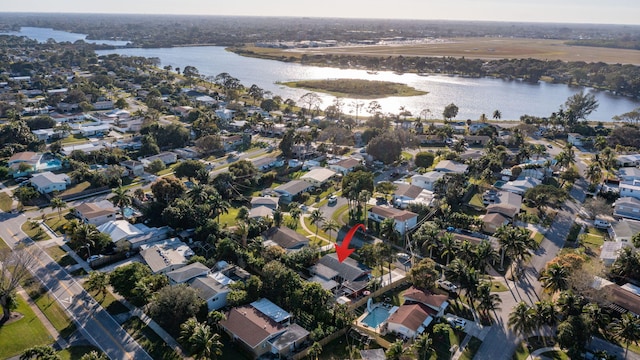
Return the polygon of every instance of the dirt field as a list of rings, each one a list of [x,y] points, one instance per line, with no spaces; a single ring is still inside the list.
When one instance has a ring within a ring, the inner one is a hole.
[[[451,39],[446,42],[439,42],[427,44],[401,45],[366,46],[340,47],[316,49],[299,49],[287,51],[282,51],[282,55],[303,53],[312,54],[339,54],[385,56],[448,56],[487,59],[520,58],[533,58],[545,60],[579,61],[629,64],[640,65],[640,51],[634,50],[564,45],[563,40],[529,39],[490,38],[462,38],[460,39]]]

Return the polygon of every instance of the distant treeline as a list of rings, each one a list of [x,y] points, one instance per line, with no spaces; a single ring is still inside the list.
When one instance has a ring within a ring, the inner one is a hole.
[[[624,96],[640,98],[640,67],[634,65],[608,64],[601,62],[594,63],[578,62],[549,61],[533,59],[508,59],[490,60],[447,57],[416,57],[394,56],[380,57],[334,54],[302,55],[291,53],[287,58],[281,53],[276,53],[256,52],[250,48],[237,47],[229,50],[245,56],[251,56],[289,62],[298,62],[308,65],[350,68],[358,68],[401,72],[453,74],[462,76],[479,77],[487,76],[510,79],[521,79],[534,83],[541,80],[557,83],[592,87],[611,91]]]
[[[573,40],[565,42],[567,45],[588,46],[597,47],[614,48],[625,49],[640,50],[640,37],[633,39],[627,38],[629,37],[625,37],[621,39],[589,39]]]

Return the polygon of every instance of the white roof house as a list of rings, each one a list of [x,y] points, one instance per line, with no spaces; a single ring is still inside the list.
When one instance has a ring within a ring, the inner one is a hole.
[[[336,172],[330,169],[324,168],[315,168],[307,173],[300,177],[300,179],[308,182],[316,186],[320,186],[328,181],[332,177],[336,175]]]
[[[70,178],[65,174],[55,174],[49,171],[34,175],[30,181],[34,188],[39,192],[43,194],[50,193],[54,191],[62,191],[66,190],[66,186],[71,182]]]
[[[189,258],[194,255],[194,254],[190,247],[183,242],[176,238],[174,238],[147,245],[142,245],[140,254],[144,260],[151,269],[154,274],[165,274],[185,266]]]
[[[627,182],[622,182],[619,184],[620,196],[623,197],[630,197],[638,199],[640,199],[640,180],[635,180]]]
[[[109,235],[114,243],[122,239],[126,239],[134,236],[143,234],[144,232],[137,227],[125,220],[118,220],[114,221],[109,221],[97,227],[98,231]]]
[[[434,185],[436,181],[443,177],[446,173],[434,171],[432,171],[422,174],[418,174],[411,177],[411,184],[422,188],[433,192]]]
[[[459,163],[449,160],[442,160],[435,166],[434,170],[439,172],[448,173],[459,173],[461,174],[466,172],[468,168],[468,165],[463,164]]]
[[[534,178],[527,177],[525,178],[506,182],[501,188],[502,190],[512,192],[519,195],[523,195],[528,189],[530,189],[543,183],[541,181]]]

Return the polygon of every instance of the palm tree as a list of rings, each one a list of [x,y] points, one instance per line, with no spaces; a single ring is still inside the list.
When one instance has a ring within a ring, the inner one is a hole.
[[[577,316],[581,314],[583,305],[583,299],[581,295],[577,295],[570,290],[561,292],[559,297],[556,303],[558,307],[560,314],[565,318],[569,316]]]
[[[513,310],[509,315],[508,323],[509,327],[517,333],[525,337],[532,329],[534,325],[534,321],[532,312],[530,307],[526,303],[521,301],[516,306]]]
[[[620,340],[624,342],[626,346],[625,349],[625,359],[627,358],[628,350],[629,346],[632,342],[637,344],[640,339],[640,319],[634,316],[630,313],[625,313],[618,319],[616,319],[609,325],[608,330],[613,336],[615,338]]]
[[[500,111],[499,110],[495,110],[493,113],[493,119],[498,120],[500,120],[502,115]]]
[[[391,345],[387,350],[385,354],[385,358],[389,360],[400,360],[405,352],[403,341],[399,340],[395,342],[391,344]]]
[[[189,339],[189,343],[192,354],[195,360],[204,359],[217,359],[217,357],[222,355],[222,349],[223,345],[220,339],[220,335],[211,331],[211,328],[205,324],[198,324],[195,328],[193,333]]]
[[[491,282],[483,281],[478,286],[476,293],[478,303],[477,307],[479,311],[483,312],[488,319],[490,311],[495,311],[500,309],[500,305],[502,302],[502,300],[498,294],[491,294]]]
[[[546,326],[554,327],[558,322],[558,314],[555,305],[552,301],[548,300],[544,300],[540,301],[537,301],[531,309],[532,313],[533,321],[533,326],[539,331]]]
[[[426,360],[430,358],[430,356],[434,349],[432,348],[433,342],[429,335],[429,333],[425,332],[416,338],[415,341],[411,347],[411,349],[415,352],[416,358],[422,360]]]
[[[448,265],[450,260],[450,255],[455,254],[457,247],[457,243],[452,233],[447,232],[442,235],[439,240],[441,247],[441,256],[446,255],[446,265]]]
[[[310,215],[310,223],[316,227],[315,235],[317,241],[317,235],[319,228],[319,223],[324,221],[325,219],[322,212],[318,209],[315,209]]]
[[[544,270],[540,280],[544,289],[548,291],[552,294],[559,291],[567,290],[569,286],[568,281],[569,273],[567,268],[556,263],[553,263]]]
[[[274,226],[278,227],[281,226],[283,219],[283,214],[281,210],[280,209],[276,209],[273,214]]]
[[[296,229],[298,225],[299,219],[302,213],[302,210],[297,206],[296,205],[298,204],[291,203],[295,205],[294,206],[290,206],[289,214],[292,219],[292,224],[289,226],[291,226],[295,229]]]
[[[323,349],[321,344],[317,342],[314,342],[310,347],[308,353],[309,357],[313,359],[317,360]]]
[[[390,218],[386,218],[388,219],[383,220],[380,225],[380,235],[384,238],[391,242],[393,242],[398,239],[397,238],[398,233],[395,227],[395,223],[394,219]]]
[[[86,282],[86,286],[88,291],[94,291],[98,294],[102,294],[102,298],[105,298],[108,290],[109,282],[109,274],[104,272],[96,271],[91,271],[88,277]]]
[[[197,183],[198,184],[194,184],[192,188],[188,191],[186,195],[190,199],[195,203],[200,204],[204,203],[208,198],[209,194],[205,185],[204,185]]]
[[[328,233],[330,237],[330,241],[332,241],[331,234],[332,231],[337,231],[339,228],[339,226],[335,220],[331,219],[329,219],[324,222],[322,226],[322,230]]]
[[[94,350],[88,353],[86,353],[79,359],[82,360],[109,360],[105,354],[99,352]]]
[[[124,208],[132,204],[132,197],[128,194],[128,190],[122,187],[117,188],[113,189],[114,196],[109,199],[114,203],[114,205],[120,208],[120,212],[124,217]]]
[[[144,201],[145,197],[145,193],[143,189],[141,188],[136,188],[138,189],[134,190],[133,197],[139,201]]]
[[[207,199],[207,203],[211,208],[213,216],[217,218],[218,225],[220,222],[220,217],[222,213],[228,214],[231,206],[229,202],[224,200],[217,192],[213,192],[215,193],[209,195]]]
[[[52,198],[49,205],[53,210],[57,209],[59,216],[59,220],[61,221],[61,210],[67,208],[67,203],[63,200],[58,197],[53,197],[55,198]]]
[[[585,174],[585,178],[594,186],[598,184],[599,184],[602,179],[603,175],[602,169],[598,163],[596,162],[591,162],[587,168]]]
[[[225,321],[227,319],[225,314],[221,312],[217,311],[213,311],[209,312],[207,316],[207,320],[208,324],[212,326],[218,330],[220,329],[220,323],[221,321]]]
[[[36,346],[28,349],[21,355],[19,359],[22,360],[60,360],[60,358],[55,350],[51,346],[45,345],[39,345],[41,346]]]
[[[476,246],[474,254],[473,263],[474,267],[482,271],[490,264],[494,264],[498,257],[498,255],[494,249],[489,241],[483,241]]]

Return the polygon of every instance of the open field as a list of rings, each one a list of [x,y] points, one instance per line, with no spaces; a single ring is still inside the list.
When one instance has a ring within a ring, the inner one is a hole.
[[[532,58],[543,60],[580,61],[629,64],[640,65],[640,51],[636,50],[603,48],[599,47],[575,46],[566,45],[563,40],[539,39],[480,38],[455,38],[446,41],[420,44],[400,45],[351,46],[345,47],[296,49],[287,51],[276,49],[250,48],[250,50],[269,56],[280,56],[284,58],[299,58],[300,54],[342,54],[366,56],[419,56],[434,57],[447,56],[486,59]]]

